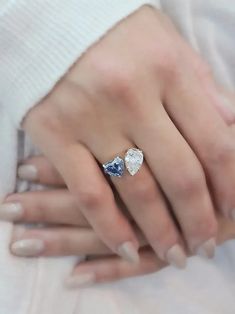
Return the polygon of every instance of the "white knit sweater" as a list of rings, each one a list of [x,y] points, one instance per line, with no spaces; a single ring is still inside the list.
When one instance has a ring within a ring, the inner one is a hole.
[[[64,74],[68,69],[88,47],[98,40],[112,27],[118,22],[144,4],[157,4],[156,0],[34,0],[23,0],[5,1],[0,9],[0,37],[1,41],[0,50],[0,99],[7,113],[15,126],[18,126],[24,114],[32,105],[36,103],[51,90],[54,85]]]
[[[0,0],[0,199],[13,190],[15,185],[15,170],[19,150],[26,156],[32,153],[32,146],[27,142],[18,142],[17,132],[22,118],[28,110],[50,91],[56,83],[87,48],[95,42],[120,20],[144,4],[152,4],[159,7],[159,0]],[[61,258],[17,259],[8,254],[8,244],[13,224],[0,222],[0,314],[163,314],[195,314],[233,314],[235,306],[235,270],[235,251],[232,243],[222,246],[213,264],[193,257],[186,271],[180,272],[170,267],[158,274],[99,287],[95,287],[81,291],[67,291],[61,283],[71,269],[77,258]],[[230,0],[161,0],[161,8],[169,14],[187,40],[200,51],[211,65],[218,80],[229,87],[235,86],[235,67],[234,59],[235,43],[234,39],[235,27],[235,2]]]

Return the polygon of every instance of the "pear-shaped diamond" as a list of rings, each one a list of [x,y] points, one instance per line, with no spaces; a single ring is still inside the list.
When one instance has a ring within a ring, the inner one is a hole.
[[[144,158],[143,153],[142,151],[136,148],[132,148],[128,150],[125,155],[125,164],[127,169],[129,173],[133,176],[138,172],[141,167],[141,166],[143,163]]]

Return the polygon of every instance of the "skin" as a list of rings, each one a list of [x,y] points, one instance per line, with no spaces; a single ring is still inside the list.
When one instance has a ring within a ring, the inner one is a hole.
[[[50,160],[63,178],[78,207],[97,235],[112,252],[123,256],[120,249],[128,242],[137,253],[140,244],[134,229],[115,202],[114,195],[109,183],[96,162],[103,163],[115,157],[118,153],[123,154],[128,148],[138,146],[145,154],[145,164],[134,178],[126,174],[123,178],[112,178],[112,183],[128,209],[129,213],[144,235],[153,250],[162,261],[168,261],[168,252],[177,245],[193,253],[203,248],[207,241],[216,238],[218,227],[216,216],[216,208],[227,217],[231,216],[232,211],[235,207],[235,145],[229,127],[216,109],[222,107],[223,99],[206,65],[178,34],[173,26],[163,14],[148,7],[144,7],[123,21],[86,52],[61,80],[44,100],[29,112],[24,121],[23,126],[34,142]],[[170,212],[165,197],[182,231],[180,234]]]
[[[10,195],[6,200],[5,204],[13,203],[22,205],[23,211],[20,216],[14,221],[24,223],[40,223],[47,224],[47,227],[41,228],[32,228],[28,229],[21,227],[15,226],[11,242],[11,247],[17,241],[28,239],[38,239],[43,241],[44,245],[44,250],[40,252],[39,256],[87,255],[88,257],[86,261],[79,264],[75,267],[68,280],[73,282],[74,278],[78,278],[91,273],[95,279],[92,283],[99,283],[113,281],[123,279],[129,277],[142,275],[158,271],[168,265],[158,258],[152,248],[147,244],[140,231],[136,229],[141,246],[140,253],[140,262],[137,264],[131,264],[116,256],[112,252],[99,238],[85,218],[77,205],[76,200],[66,188],[61,177],[48,160],[41,156],[39,157],[34,157],[24,162],[24,164],[37,167],[37,178],[33,181],[50,186],[50,190],[23,193]],[[235,223],[219,214],[217,214],[218,226],[217,244],[222,244],[227,240],[235,238]],[[82,285],[73,285],[75,288]],[[122,211],[126,211],[125,207]]]

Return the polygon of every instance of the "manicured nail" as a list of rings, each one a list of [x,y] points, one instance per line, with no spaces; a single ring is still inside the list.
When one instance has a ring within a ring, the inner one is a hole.
[[[13,254],[22,257],[32,257],[40,255],[44,250],[45,248],[44,242],[42,240],[38,239],[25,239],[14,242],[11,246],[11,250]]]
[[[1,205],[0,206],[0,219],[8,221],[16,221],[23,217],[23,209],[20,203],[6,203]]]
[[[183,269],[186,267],[186,263],[187,259],[186,255],[182,247],[178,244],[177,244],[168,250],[168,251],[166,255],[166,259],[168,262],[170,264],[178,268]]]
[[[213,258],[215,254],[216,244],[216,242],[214,238],[211,238],[211,239],[202,244],[198,249],[197,252],[198,255],[207,258]]]
[[[124,259],[129,262],[137,264],[138,262],[139,264],[139,256],[138,251],[132,242],[124,242],[118,249],[118,254]]]
[[[96,277],[94,273],[86,273],[84,274],[83,274],[71,276],[70,277],[66,279],[65,284],[67,288],[72,289],[88,287],[94,284],[96,280]]]
[[[234,208],[231,212],[231,218],[234,222],[235,220],[235,210]]]
[[[32,165],[20,165],[18,169],[18,176],[20,179],[32,181],[36,180],[38,176],[38,171],[36,167]]]

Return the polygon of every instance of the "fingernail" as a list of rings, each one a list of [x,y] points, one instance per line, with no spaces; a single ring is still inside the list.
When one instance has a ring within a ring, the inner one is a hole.
[[[168,251],[166,255],[166,259],[168,262],[170,264],[178,268],[183,269],[186,267],[186,263],[187,259],[186,255],[183,249],[180,245],[177,244],[168,250]]]
[[[32,181],[37,179],[38,173],[38,171],[36,167],[32,165],[20,165],[18,169],[18,176],[20,179]]]
[[[24,239],[14,242],[11,246],[11,250],[13,254],[18,256],[25,257],[32,257],[40,255],[44,250],[45,248],[44,242],[42,240],[38,239]]]
[[[211,239],[202,244],[198,249],[197,252],[198,255],[207,258],[213,258],[215,254],[216,244],[216,242],[214,238],[211,238]]]
[[[72,289],[88,287],[94,284],[96,280],[96,277],[94,273],[87,273],[78,275],[72,276],[68,277],[65,282],[66,287]]]
[[[234,208],[231,212],[231,218],[234,222],[235,220],[235,210]]]
[[[0,206],[0,219],[8,221],[16,221],[23,217],[23,209],[20,203],[5,203]]]
[[[129,262],[137,264],[138,262],[139,264],[139,256],[138,251],[132,242],[124,242],[118,249],[118,254],[124,259]]]

